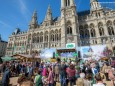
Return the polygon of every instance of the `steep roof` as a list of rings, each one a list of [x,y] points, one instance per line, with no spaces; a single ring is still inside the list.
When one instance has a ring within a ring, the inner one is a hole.
[[[5,43],[9,43],[7,41],[1,40],[0,42]]]
[[[103,7],[103,9],[105,12],[110,11],[114,10],[113,9],[108,7]]]
[[[79,17],[80,16],[89,15],[90,14],[90,10],[84,10],[86,11],[82,11],[77,13]]]
[[[53,20],[54,22],[58,20],[58,17],[55,17]]]

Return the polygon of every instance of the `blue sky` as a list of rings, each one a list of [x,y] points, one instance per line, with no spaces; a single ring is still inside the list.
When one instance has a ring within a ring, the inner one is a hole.
[[[38,21],[39,23],[43,21],[45,17],[46,11],[49,4],[50,4],[52,10],[53,16],[53,17],[60,16],[60,10],[61,0],[0,0],[0,34],[2,35],[2,39],[7,41],[9,36],[11,35],[14,30],[18,27],[23,31],[24,31],[28,30],[28,26],[31,19],[32,15],[35,9],[36,11],[37,9],[38,17]],[[75,2],[77,5],[77,11],[88,10],[90,5],[89,2],[89,0],[75,0]],[[115,3],[113,4],[105,4],[112,8],[115,8]],[[98,1],[111,2],[115,2],[115,0],[100,0]]]

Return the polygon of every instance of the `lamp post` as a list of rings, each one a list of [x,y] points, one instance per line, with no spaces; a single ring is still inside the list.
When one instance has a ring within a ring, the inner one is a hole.
[[[32,54],[33,62],[32,61],[33,68],[35,64],[34,63],[35,53]]]

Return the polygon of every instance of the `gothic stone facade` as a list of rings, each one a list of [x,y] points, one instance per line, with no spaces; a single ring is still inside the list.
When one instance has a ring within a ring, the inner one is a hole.
[[[7,45],[8,43],[7,42],[2,40],[1,35],[0,36],[0,57],[5,56]]]
[[[36,10],[33,14],[32,19],[30,23],[29,28],[27,32],[22,32],[18,29],[14,32],[12,34],[9,38],[6,55],[11,55],[15,53],[22,54],[26,54],[39,53],[39,51],[45,48],[65,48],[66,44],[69,43],[74,43],[77,45],[75,46],[80,46],[101,45],[105,44],[107,45],[109,49],[113,50],[113,49],[115,45],[115,11],[105,7],[102,7],[98,1],[96,0],[90,0],[90,10],[82,12],[76,12],[76,6],[74,0],[61,0],[61,16],[56,18],[53,18],[52,16],[52,12],[50,6],[48,8],[44,21],[40,24],[38,24],[37,18],[37,14]]]

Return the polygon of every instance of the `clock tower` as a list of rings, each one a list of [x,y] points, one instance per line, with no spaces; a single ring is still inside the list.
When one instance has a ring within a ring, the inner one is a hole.
[[[61,0],[61,22],[62,30],[61,28],[62,32],[61,30],[62,34],[61,36],[62,42],[61,40],[62,44],[62,47],[66,46],[67,43],[75,43],[77,46],[77,38],[78,30],[77,32],[78,28],[77,29],[78,25],[78,17],[76,11],[76,6],[74,2],[74,0]]]

